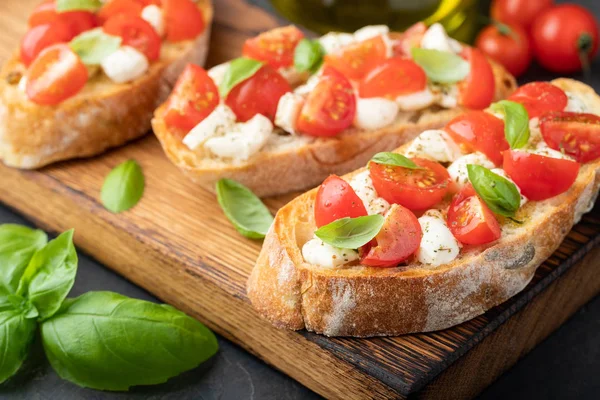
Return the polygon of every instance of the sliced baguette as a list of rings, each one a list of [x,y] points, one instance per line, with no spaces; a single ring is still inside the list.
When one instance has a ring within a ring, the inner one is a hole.
[[[265,239],[262,250],[248,282],[247,290],[249,299],[260,314],[278,327],[296,330],[305,329],[330,336],[354,336],[361,337],[402,334],[440,330],[466,321],[505,301],[519,292],[530,282],[538,266],[554,252],[575,223],[593,207],[600,185],[600,159],[582,166],[576,181],[567,192],[546,201],[527,203],[519,212],[516,219],[526,221],[521,225],[505,222],[501,239],[490,246],[482,246],[465,251],[452,263],[433,268],[417,264],[397,268],[347,267],[328,269],[304,262],[301,252],[302,245],[312,238],[316,228],[313,218],[313,206],[317,188],[307,192],[280,209],[270,230]],[[593,112],[600,115],[600,98],[585,84],[568,79],[556,79],[553,84],[579,96]],[[349,178],[365,168],[363,168],[345,176]]]
[[[222,178],[233,179],[247,186],[256,194],[261,197],[281,194],[304,189],[314,186],[331,174],[342,174],[362,166],[377,152],[393,149],[412,139],[423,130],[439,128],[463,111],[459,108],[455,109],[430,108],[412,112],[401,112],[393,124],[378,130],[368,130],[350,129],[333,138],[317,138],[313,140],[305,135],[272,136],[272,138],[262,150],[247,161],[237,163],[217,158],[202,148],[193,151],[183,144],[181,140],[170,132],[163,119],[166,106],[162,105],[156,112],[152,122],[153,130],[169,159],[185,173],[193,181],[213,191],[215,182]],[[495,99],[499,100],[505,98],[516,89],[516,83],[513,77],[500,65],[493,63],[496,85]]]
[[[194,40],[173,43],[163,42],[160,60],[152,63],[146,74],[131,83],[116,84],[101,72],[92,76],[80,93],[56,106],[42,106],[29,101],[17,83],[19,76],[24,75],[26,68],[19,60],[18,51],[7,61],[0,72],[0,159],[8,166],[29,169],[38,168],[56,161],[97,155],[112,147],[119,146],[148,132],[153,112],[159,104],[165,100],[180,73],[188,62],[202,65],[205,61],[208,50],[213,9],[210,0],[200,0],[197,5],[203,12],[206,30]]]

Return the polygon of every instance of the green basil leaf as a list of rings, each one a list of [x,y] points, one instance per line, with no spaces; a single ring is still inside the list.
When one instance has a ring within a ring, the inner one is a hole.
[[[114,168],[107,176],[104,182],[101,192],[101,200],[105,208],[114,213],[119,213],[127,210],[136,205],[143,195],[145,184],[144,176],[141,168],[135,160],[128,160]]]
[[[493,212],[507,217],[512,217],[520,207],[520,195],[516,185],[507,179],[497,174],[482,166],[472,164],[468,164],[467,167],[469,179],[475,190],[479,196],[488,206]]]
[[[17,294],[29,300],[38,311],[41,320],[51,317],[59,308],[74,284],[77,268],[78,257],[72,240],[74,231],[70,229],[48,243],[45,247],[35,253],[24,272],[20,282]]]
[[[0,298],[0,312],[8,310],[15,310],[22,314],[25,318],[30,319],[36,319],[39,315],[37,308],[28,300],[19,295],[13,294],[9,294]]]
[[[414,61],[423,68],[428,78],[432,81],[442,83],[454,83],[464,79],[470,74],[470,64],[460,56],[453,53],[436,50],[419,48],[416,47],[411,49],[412,56]]]
[[[217,199],[226,216],[231,222],[239,233],[251,239],[259,239],[264,238],[273,221],[273,217],[268,209],[257,196],[252,193],[247,187],[235,181],[228,179],[222,179],[217,182],[216,187]]]
[[[75,299],[67,299],[57,314],[40,325],[44,350],[50,363],[59,376],[80,386],[103,390],[126,390],[131,386],[163,383],[170,378],[195,367],[215,354],[218,349],[218,343],[213,333],[201,323],[172,307],[129,298],[112,292],[89,292]]]
[[[57,0],[56,5],[56,10],[59,12],[63,12],[77,10],[82,10],[94,12],[98,11],[101,8],[103,4],[101,0]]]
[[[322,46],[318,40],[302,39],[295,48],[294,55],[294,68],[298,71],[303,72],[307,71],[314,73],[319,69],[322,63],[325,52]]]
[[[375,163],[394,166],[398,166],[411,169],[423,169],[408,158],[402,155],[397,153],[387,152],[381,152],[374,155],[370,161]]]
[[[379,232],[384,223],[385,218],[378,214],[365,216],[354,218],[347,217],[337,220],[319,228],[315,233],[316,236],[329,245],[340,248],[357,249],[372,240]]]
[[[507,100],[502,100],[491,105],[491,110],[504,114],[505,136],[511,148],[516,149],[521,148],[527,145],[530,136],[529,121],[529,117],[526,109],[522,104]]]
[[[13,224],[2,224],[0,227],[0,297],[4,287],[6,293],[16,293],[20,279],[24,271],[35,252],[46,245],[47,241],[47,236],[43,231],[34,229],[24,226]]]
[[[231,61],[219,86],[219,90],[221,98],[225,98],[229,91],[238,84],[246,80],[255,74],[263,65],[263,63],[253,59],[241,57]]]
[[[37,324],[35,320],[27,318],[17,310],[0,311],[0,383],[5,381],[16,373],[23,363],[27,356],[30,345],[33,339]]]
[[[116,51],[120,46],[122,39],[119,37],[106,34],[100,27],[99,28],[84,32],[72,39],[69,45],[74,52],[78,55],[83,63],[87,65],[99,65],[103,59]]]

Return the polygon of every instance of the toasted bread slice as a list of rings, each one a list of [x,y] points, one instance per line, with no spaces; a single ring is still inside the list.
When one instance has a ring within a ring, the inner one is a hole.
[[[202,65],[205,61],[209,44],[211,22],[213,17],[213,9],[210,0],[199,0],[197,6],[203,10],[206,29],[197,39],[175,43],[163,42],[160,60],[151,63],[149,70],[141,77],[130,83],[116,84],[101,72],[92,76],[81,92],[56,106],[42,106],[29,101],[23,90],[18,87],[19,78],[26,72],[26,67],[20,62],[18,50],[5,64],[0,72],[0,159],[8,166],[29,169],[38,168],[56,161],[97,155],[112,147],[119,146],[148,132],[153,112],[159,104],[166,99],[177,78],[187,63],[191,62]]]
[[[582,166],[574,184],[566,193],[544,201],[527,203],[519,211],[517,219],[524,221],[522,225],[508,222],[504,224],[501,239],[490,246],[481,246],[461,251],[461,255],[451,263],[434,268],[415,263],[406,267],[378,268],[359,266],[329,269],[305,263],[301,251],[303,244],[312,238],[316,228],[313,218],[313,206],[317,189],[307,192],[280,209],[268,234],[247,286],[248,296],[259,313],[278,327],[296,330],[305,329],[330,336],[356,336],[360,337],[402,334],[440,330],[466,321],[505,301],[519,292],[530,282],[538,266],[554,252],[575,223],[593,207],[600,185],[600,159]],[[593,112],[600,115],[600,98],[585,84],[568,79],[556,79],[554,84],[579,96]],[[365,168],[345,176],[349,178]]]
[[[441,127],[464,110],[459,108],[447,109],[432,107],[423,110],[408,112],[400,112],[395,122],[385,128],[374,130],[349,129],[332,138],[312,138],[306,135],[272,135],[270,140],[262,150],[244,162],[234,162],[217,158],[202,148],[193,151],[183,144],[181,140],[170,132],[163,119],[166,105],[162,105],[156,112],[152,122],[153,130],[169,159],[195,182],[213,191],[215,183],[222,178],[233,179],[247,186],[256,194],[261,197],[281,194],[304,189],[314,186],[331,174],[342,174],[362,166],[377,152],[393,149],[412,139],[422,131]],[[504,99],[516,89],[516,81],[500,64],[492,63],[495,79],[496,89],[495,100]]]

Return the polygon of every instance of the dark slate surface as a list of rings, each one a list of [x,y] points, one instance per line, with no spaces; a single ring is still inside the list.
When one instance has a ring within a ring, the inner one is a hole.
[[[39,344],[34,350],[25,367],[13,380],[0,387],[0,399],[64,399],[117,400],[127,398],[157,400],[201,399],[280,399],[285,400],[318,398],[311,391],[224,339],[220,338],[221,351],[211,361],[162,385],[136,388],[128,393],[110,393],[80,388],[59,378],[45,360]],[[481,400],[504,399],[600,399],[600,342],[597,337],[600,330],[600,297],[597,297],[578,312],[566,323],[479,396]],[[106,268],[86,255],[80,253],[79,272],[71,297],[92,290],[110,290],[132,297],[155,301],[154,297]],[[24,219],[0,204],[0,223],[16,223],[29,224]],[[534,66],[522,81],[552,79],[552,75]],[[581,0],[577,2],[593,10],[596,16],[600,17],[600,0]],[[595,73],[591,81],[596,90],[600,90],[600,74]],[[597,59],[593,68],[600,72],[600,63]],[[251,0],[255,3],[265,4],[267,0]]]

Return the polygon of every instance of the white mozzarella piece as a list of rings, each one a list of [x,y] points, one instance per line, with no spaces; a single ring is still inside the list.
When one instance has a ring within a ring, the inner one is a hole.
[[[461,157],[454,161],[447,169],[452,180],[461,188],[468,182],[468,176],[467,165],[472,164],[479,165],[489,169],[495,168],[495,164],[483,154],[478,152],[475,152]]]
[[[584,101],[579,97],[573,93],[565,91],[566,96],[567,94],[568,102],[564,110],[564,111],[573,112],[583,113],[587,112],[587,107]]]
[[[227,62],[215,66],[211,68],[207,71],[207,73],[211,78],[217,87],[221,84],[228,69],[230,64],[231,63]]]
[[[418,157],[425,158],[440,162],[453,162],[462,156],[462,152],[460,148],[448,134],[442,130],[428,130],[423,132],[413,140],[405,152],[405,156],[410,157]]]
[[[149,62],[145,55],[134,48],[129,46],[122,46],[113,53],[108,56],[101,62],[101,66],[105,74],[115,83],[123,83],[135,80],[144,74],[149,69]]]
[[[161,8],[156,5],[151,4],[143,8],[141,14],[141,18],[148,22],[155,30],[159,36],[163,37],[165,33],[165,25],[163,12]]]
[[[326,53],[334,53],[342,48],[351,44],[355,42],[355,38],[354,35],[347,33],[334,32],[330,32],[320,37],[318,40],[324,49]]]
[[[194,150],[206,142],[210,138],[216,136],[223,135],[228,131],[232,129],[235,124],[236,118],[235,114],[228,106],[221,104],[216,107],[206,118],[199,123],[184,137],[183,142],[189,149]]]
[[[19,81],[17,88],[22,92],[25,93],[27,84],[27,78],[24,74]]]
[[[462,49],[461,44],[448,36],[443,26],[439,23],[435,23],[430,26],[421,39],[421,48],[448,52],[459,53]]]
[[[521,191],[518,185],[509,177],[508,176],[504,170],[500,168],[493,168],[495,169],[491,169],[491,171],[505,178],[514,184],[519,192],[521,198],[520,203],[520,208],[528,202],[527,198],[521,194]]]
[[[357,98],[356,107],[356,112],[354,121],[354,125],[361,129],[373,130],[382,128],[387,126],[394,122],[399,110],[399,106],[395,101],[379,97],[375,97],[373,98]]]
[[[458,105],[458,99],[459,95],[458,86],[454,84],[455,85],[446,85],[441,93],[441,97],[438,103],[439,105],[445,108],[456,108]]]
[[[354,32],[354,39],[359,42],[375,37],[382,35],[387,35],[390,31],[388,26],[384,25],[370,25],[359,29]]]
[[[570,160],[574,160],[573,158],[563,153],[552,148],[548,147],[546,143],[542,141],[543,142],[539,142],[535,149],[529,150],[530,153],[536,154],[544,156],[553,158]]]
[[[239,123],[234,126],[231,132],[227,133],[223,136],[209,138],[204,145],[208,150],[219,157],[230,158],[241,161],[247,160],[253,155],[257,153],[267,142],[273,130],[273,126],[270,120],[261,114],[257,114],[245,123]]]
[[[278,103],[275,119],[275,125],[295,135],[296,126],[296,122],[304,104],[304,97],[296,93],[288,92],[281,97]]]
[[[294,93],[303,95],[307,95],[313,91],[316,87],[318,84],[320,80],[320,72],[318,72],[310,77],[305,84],[299,86],[294,89]]]
[[[452,234],[447,225],[443,214],[438,210],[429,210],[422,216],[418,218],[423,234],[417,256],[418,261],[424,264],[435,266],[450,263],[457,257],[460,251],[459,243]]]
[[[317,265],[326,268],[335,268],[358,259],[358,252],[351,249],[343,249],[337,248],[325,243],[320,239],[315,237],[304,244],[302,248],[302,254],[305,261],[310,264]]]
[[[401,110],[410,111],[415,110],[419,110],[430,106],[434,104],[439,100],[440,96],[439,94],[433,92],[427,88],[422,91],[406,95],[399,96],[396,98],[396,102]]]
[[[288,82],[292,86],[297,84],[303,81],[305,74],[302,73],[297,71],[294,66],[289,66],[291,67],[279,68],[278,71]]]
[[[373,184],[369,171],[365,170],[352,178],[349,183],[350,185],[363,203],[369,215],[376,214],[384,214],[390,209],[390,204],[384,199],[378,196]]]

